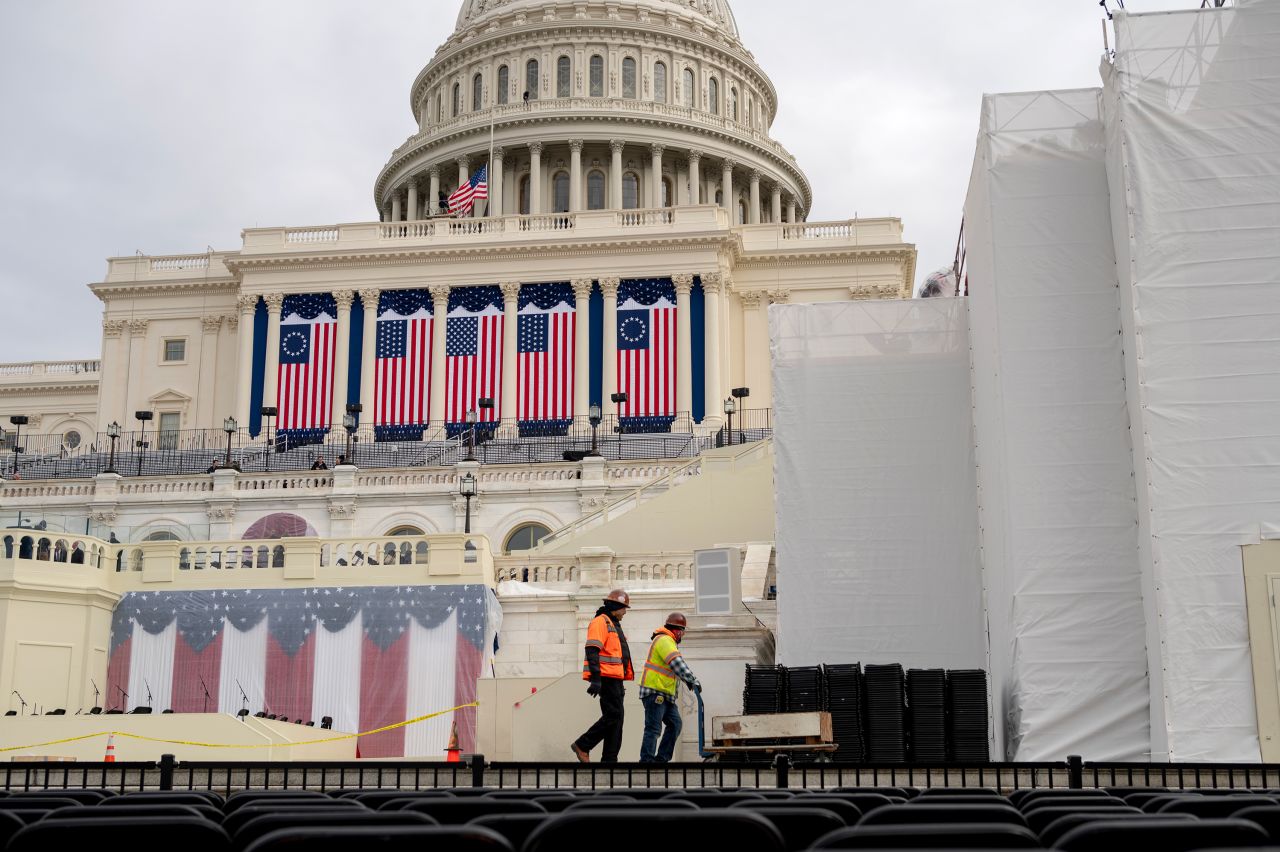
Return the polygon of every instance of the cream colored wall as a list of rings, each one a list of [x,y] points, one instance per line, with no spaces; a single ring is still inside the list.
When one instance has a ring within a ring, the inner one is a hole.
[[[680,553],[718,545],[772,540],[774,535],[773,468],[772,445],[766,442],[747,449],[727,447],[704,455],[702,475],[684,480],[682,484],[615,519],[577,535],[554,542],[544,551],[549,554],[578,553],[582,548],[607,547],[618,553]],[[732,457],[745,451],[749,457],[735,461]]]
[[[1280,627],[1276,602],[1280,586],[1280,540],[1270,540],[1242,548],[1247,612],[1254,682],[1255,705],[1263,762],[1280,763]]]

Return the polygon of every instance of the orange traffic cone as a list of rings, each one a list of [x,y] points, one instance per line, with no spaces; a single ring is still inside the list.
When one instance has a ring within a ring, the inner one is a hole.
[[[452,723],[451,734],[446,750],[447,759],[446,762],[451,763],[461,763],[461,750],[459,745],[456,721]]]
[[[106,750],[103,763],[116,763],[114,741],[114,734],[109,734],[108,742],[106,746]]]

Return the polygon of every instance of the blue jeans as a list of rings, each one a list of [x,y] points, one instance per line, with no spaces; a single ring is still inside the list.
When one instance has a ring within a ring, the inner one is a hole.
[[[677,702],[674,696],[649,695],[641,698],[645,713],[644,732],[640,756],[640,763],[669,763],[673,757],[677,741],[682,728],[682,721]],[[660,745],[658,738],[662,733]]]

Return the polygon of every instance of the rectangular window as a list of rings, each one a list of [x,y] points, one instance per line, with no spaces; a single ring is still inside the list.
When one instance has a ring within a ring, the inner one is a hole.
[[[166,363],[183,362],[187,359],[185,349],[186,343],[186,339],[169,339],[164,341],[163,359]]]
[[[178,436],[181,424],[181,416],[177,411],[159,414],[159,435],[157,446],[159,450],[176,450],[178,442]]]

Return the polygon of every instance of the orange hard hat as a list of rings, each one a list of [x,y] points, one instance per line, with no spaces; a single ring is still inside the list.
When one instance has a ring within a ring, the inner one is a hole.
[[[665,625],[668,627],[676,627],[683,630],[687,628],[687,620],[684,614],[679,612],[673,612],[666,618]]]
[[[603,599],[607,602],[615,602],[620,604],[625,607],[630,608],[630,599],[628,593],[620,589],[614,589]]]

